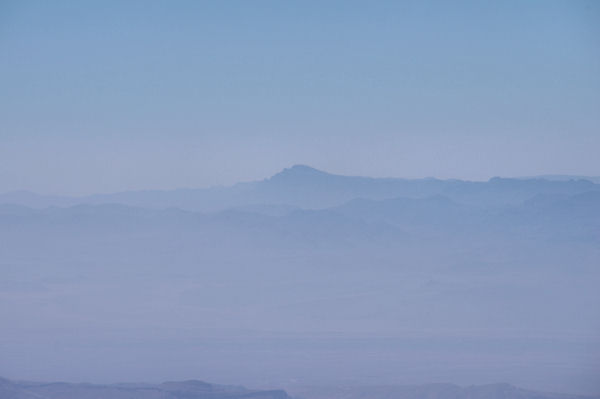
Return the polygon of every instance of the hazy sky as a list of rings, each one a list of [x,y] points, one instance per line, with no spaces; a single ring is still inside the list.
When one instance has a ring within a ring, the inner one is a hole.
[[[474,2],[326,1],[14,1],[0,0],[0,192],[21,188],[46,193],[79,194],[143,188],[198,187],[264,178],[293,163],[304,163],[336,173],[382,176],[420,177],[427,176],[485,179],[490,177],[555,173],[600,175],[600,2],[568,0]]]

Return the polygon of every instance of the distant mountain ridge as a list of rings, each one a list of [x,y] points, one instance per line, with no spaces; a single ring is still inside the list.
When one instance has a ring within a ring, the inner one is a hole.
[[[71,206],[79,204],[103,204],[114,203],[155,209],[175,207],[185,210],[209,212],[238,207],[253,207],[269,204],[274,206],[295,207],[307,209],[320,209],[338,206],[355,198],[383,200],[399,197],[418,198],[442,195],[456,202],[489,206],[501,206],[518,203],[540,194],[577,194],[589,191],[600,191],[600,185],[587,180],[499,178],[493,178],[486,182],[477,182],[458,180],[383,178],[335,175],[304,165],[295,165],[261,181],[239,183],[229,187],[217,187],[201,189],[149,190],[101,194],[81,197],[45,196],[23,191],[0,194],[0,204],[17,204],[37,208],[53,206]]]
[[[551,174],[545,174],[547,175],[542,175],[527,177],[520,177],[523,179],[536,179],[534,178],[540,179],[560,181],[577,180],[587,180],[600,185],[600,176],[571,175]]]
[[[159,384],[112,384],[106,385],[81,383],[77,384],[58,382],[53,383],[31,382],[16,382],[0,378],[0,399],[94,399],[98,398],[109,399],[241,399],[245,398],[260,399],[290,399],[284,390],[252,390],[237,386],[217,385],[195,380],[171,382],[166,382]]]
[[[135,383],[103,384],[51,382],[19,382],[0,378],[0,399],[94,399],[98,398],[109,399],[292,399],[285,390],[277,389],[267,389],[253,390],[238,386],[211,384],[200,380],[173,381],[156,384]],[[462,387],[457,385],[444,383],[417,385],[348,386],[324,387],[299,387],[292,389],[294,398],[299,399],[463,399],[596,399],[600,397],[540,392],[523,389],[503,383]]]
[[[485,231],[492,227],[498,232],[525,226],[540,227],[542,232],[550,234],[557,232],[564,234],[574,227],[579,235],[584,234],[600,239],[597,232],[600,221],[600,191],[588,191],[572,195],[566,194],[538,194],[516,205],[509,205],[499,208],[489,208],[460,203],[440,194],[422,198],[398,197],[380,200],[356,198],[335,207],[313,210],[281,205],[260,205],[232,208],[210,213],[205,213],[175,208],[155,209],[115,203],[99,204],[83,204],[66,207],[32,208],[22,205],[0,204],[0,223],[5,226],[12,224],[22,226],[72,227],[80,229],[99,228],[135,230],[148,228],[185,230],[214,229],[269,231],[274,235],[283,232],[290,234],[301,232],[315,237],[324,232],[367,238],[378,230],[380,234],[392,234],[396,237],[410,231],[421,231],[425,228],[439,231]]]
[[[249,386],[276,384],[283,387],[297,379],[307,385],[329,381],[384,384],[398,381],[449,381],[480,384],[496,379],[544,390],[598,394],[597,368],[589,359],[600,358],[597,332],[600,271],[600,189],[587,181],[554,182],[543,180],[492,179],[488,182],[385,179],[337,176],[304,167],[293,167],[267,180],[218,189],[128,193],[85,202],[37,208],[0,202],[0,299],[2,363],[11,374],[27,374],[34,363],[39,370],[78,370],[71,374],[93,379],[95,370],[103,370],[103,378],[120,379],[131,375],[129,359],[160,359],[160,364],[148,362],[149,378],[156,378],[166,369],[184,375],[193,372],[215,381],[233,380]],[[526,394],[498,388],[507,398],[448,388],[448,399],[504,399]],[[33,399],[29,393],[5,380],[3,398]],[[164,387],[145,387],[159,397],[169,398]],[[413,399],[393,390],[380,398]],[[75,389],[71,384],[51,384],[47,390]],[[414,399],[442,397],[429,390]],[[72,365],[63,361],[63,353],[75,353]],[[93,359],[96,369],[79,373]],[[372,392],[347,398],[377,398]],[[146,399],[138,392],[126,398]],[[93,399],[111,397],[98,393]],[[129,384],[110,388],[134,388]]]
[[[582,399],[586,398],[590,399],[596,397],[542,392],[523,389],[504,383],[468,386],[464,387],[447,383],[439,383],[437,384],[413,385],[398,385],[331,387],[310,387],[300,388],[292,393],[303,399],[362,399],[366,398],[373,399]]]

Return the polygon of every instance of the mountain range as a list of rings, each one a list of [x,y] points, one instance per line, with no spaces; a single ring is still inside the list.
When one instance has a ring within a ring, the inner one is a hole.
[[[240,386],[210,384],[203,381],[195,380],[166,382],[159,384],[137,383],[99,384],[79,383],[15,381],[0,378],[0,398],[5,399],[173,399],[292,399],[284,390],[247,389]],[[398,385],[378,386],[325,386],[297,387],[293,390],[295,399],[459,399],[599,399],[596,397],[542,392],[522,389],[508,384],[493,384],[463,387],[452,384],[441,383],[409,386]]]
[[[600,300],[600,185],[585,180],[495,179],[485,182],[428,179],[414,180],[336,176],[304,166],[294,166],[266,180],[213,189],[138,192],[76,198],[10,194],[0,197],[0,354],[0,374],[55,379],[67,374],[81,380],[157,379],[199,375],[210,380],[250,386],[329,385],[351,380],[364,386],[443,381],[466,385],[504,381],[541,390],[597,394],[600,390],[597,374],[600,355],[598,304]]]
[[[5,399],[135,399],[287,399],[291,398],[282,390],[251,390],[238,386],[231,386],[211,384],[201,381],[195,380],[172,382],[166,382],[159,384],[126,383],[105,385],[84,383],[78,384],[59,382],[50,383],[34,382],[18,382],[0,378],[0,398]]]
[[[375,386],[314,387],[305,387],[297,390],[298,398],[309,399],[435,399],[555,399],[591,399],[591,397],[543,392],[522,389],[508,384],[490,384],[475,386],[458,386],[454,384],[440,383],[432,384],[406,386],[401,385]]]
[[[441,195],[456,201],[473,205],[498,206],[509,204],[517,204],[535,195],[546,194],[578,194],[590,191],[600,191],[600,185],[584,179],[557,180],[540,178],[517,179],[493,178],[486,182],[475,182],[459,180],[376,178],[334,175],[303,165],[296,165],[264,180],[238,184],[228,187],[216,187],[203,189],[151,190],[92,195],[83,197],[47,196],[21,191],[0,194],[0,203],[12,203],[38,208],[53,206],[71,206],[79,204],[101,204],[112,203],[151,208],[165,208],[174,207],[186,210],[209,212],[231,208],[264,205],[290,206],[311,209],[317,209],[337,206],[356,198],[383,200],[397,197],[420,198]]]

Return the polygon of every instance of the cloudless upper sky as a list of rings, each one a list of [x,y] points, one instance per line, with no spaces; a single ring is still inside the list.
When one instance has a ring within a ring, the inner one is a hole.
[[[600,175],[600,2],[571,0],[507,1],[116,1],[56,1],[0,0],[0,192],[23,189],[46,193],[75,194],[149,188],[201,187],[263,178],[293,164],[302,163],[336,173],[379,176],[485,179],[494,176],[518,176],[550,173]]]

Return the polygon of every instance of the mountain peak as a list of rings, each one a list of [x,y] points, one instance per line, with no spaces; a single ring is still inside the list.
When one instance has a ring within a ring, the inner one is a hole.
[[[300,164],[296,164],[291,167],[283,169],[283,170],[272,177],[277,179],[281,178],[298,177],[325,176],[330,174],[311,167],[307,165]]]
[[[284,171],[287,170],[297,173],[312,173],[325,174],[326,172],[321,171],[314,168],[310,166],[302,164],[296,164],[289,168],[284,169]]]

